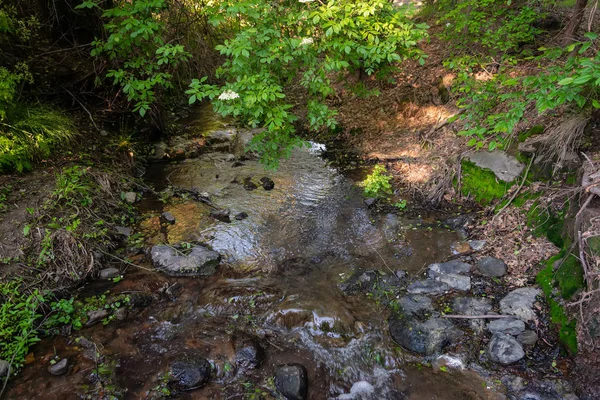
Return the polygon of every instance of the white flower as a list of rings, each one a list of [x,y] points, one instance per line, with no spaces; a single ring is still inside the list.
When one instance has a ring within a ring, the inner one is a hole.
[[[218,99],[221,100],[230,100],[234,99],[239,98],[239,94],[231,90],[227,90],[225,91],[219,95]]]
[[[300,41],[300,46],[309,45],[314,43],[314,42],[313,38],[303,38],[301,42]]]
[[[316,0],[299,0],[300,3],[307,3],[315,1]]]

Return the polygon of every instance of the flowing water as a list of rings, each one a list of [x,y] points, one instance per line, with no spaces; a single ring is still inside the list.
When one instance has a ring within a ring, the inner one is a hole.
[[[215,152],[174,163],[155,163],[147,173],[148,181],[159,189],[171,185],[206,192],[217,207],[230,210],[231,217],[243,212],[249,217],[227,223],[209,218],[209,207],[183,199],[167,206],[150,198],[139,206],[145,212],[156,215],[165,210],[172,212],[177,223],[147,236],[150,242],[197,241],[208,244],[224,256],[216,275],[205,279],[168,277],[153,271],[147,262],[140,268],[129,268],[123,280],[110,288],[112,293],[151,293],[153,302],[124,319],[84,329],[70,336],[56,336],[35,347],[35,361],[25,367],[19,379],[9,388],[8,399],[50,399],[115,398],[139,399],[154,398],[171,361],[198,355],[208,358],[214,367],[212,382],[205,388],[178,394],[175,398],[192,399],[259,398],[258,391],[274,395],[272,380],[274,365],[299,362],[308,369],[309,399],[479,399],[496,398],[473,372],[437,372],[408,361],[412,358],[399,350],[387,333],[387,309],[366,293],[345,295],[338,285],[358,271],[375,270],[390,276],[400,269],[416,275],[426,264],[439,261],[452,253],[453,245],[464,240],[458,233],[438,227],[435,218],[413,210],[402,213],[380,213],[366,207],[361,188],[321,157],[323,145],[313,144],[308,148],[298,149],[274,171],[267,171],[255,160],[235,161],[229,153]],[[266,353],[258,369],[235,369],[235,344],[240,338],[255,338]],[[49,361],[55,354],[69,358],[71,369],[63,377],[52,377],[46,371]],[[263,190],[258,179],[268,177],[275,183],[274,190]],[[153,223],[139,226],[147,233]]]

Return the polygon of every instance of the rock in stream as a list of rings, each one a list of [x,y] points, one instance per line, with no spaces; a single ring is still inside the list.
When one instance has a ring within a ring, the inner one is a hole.
[[[167,245],[154,245],[151,250],[151,257],[155,268],[171,276],[208,276],[214,273],[221,260],[221,256],[216,252],[209,249],[203,246],[195,246],[190,249],[189,254],[184,254],[182,251]]]

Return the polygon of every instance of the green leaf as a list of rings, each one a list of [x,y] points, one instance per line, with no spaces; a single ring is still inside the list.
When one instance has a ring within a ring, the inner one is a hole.
[[[24,236],[28,236],[30,232],[31,226],[27,224],[27,225],[24,226],[23,230],[23,234]]]
[[[565,78],[559,81],[558,84],[559,85],[563,86],[571,84],[574,80],[573,78],[569,77],[567,78]]]
[[[596,101],[598,100],[593,99],[592,102],[593,107],[598,108],[600,108],[600,102]]]
[[[190,104],[190,105],[195,103],[197,99],[196,95],[192,95],[188,100],[188,104]]]

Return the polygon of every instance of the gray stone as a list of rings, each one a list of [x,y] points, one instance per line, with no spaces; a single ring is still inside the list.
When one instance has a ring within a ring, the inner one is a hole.
[[[465,274],[471,272],[471,265],[467,263],[463,262],[459,260],[453,260],[443,263],[437,263],[429,265],[428,270],[429,277],[433,278],[437,274]]]
[[[137,200],[137,193],[133,192],[126,192],[124,193],[123,194],[123,200],[130,204],[134,204]]]
[[[9,369],[10,367],[10,363],[4,360],[0,359],[0,377],[3,377],[8,374]]]
[[[434,278],[437,281],[447,284],[451,288],[456,290],[467,291],[471,289],[471,278],[469,277],[456,274],[442,274],[444,275],[439,275]]]
[[[63,358],[63,359],[48,367],[48,372],[54,376],[58,376],[62,375],[67,372],[69,366],[68,364],[68,360],[67,358]]]
[[[111,267],[107,268],[106,268],[99,271],[99,278],[105,280],[112,279],[119,276],[121,274],[120,273],[119,269]]]
[[[170,375],[172,382],[178,390],[186,391],[196,389],[204,386],[210,380],[211,367],[210,363],[204,358],[200,358],[192,361],[177,361],[170,365]]]
[[[154,245],[151,250],[151,257],[155,268],[171,276],[208,276],[214,273],[221,260],[221,256],[216,252],[202,246],[193,246],[191,250],[187,256],[169,245]]]
[[[108,310],[104,309],[100,309],[96,310],[91,310],[87,312],[88,321],[86,322],[85,326],[88,327],[93,325],[101,321],[107,317],[109,316],[109,314]]]
[[[499,179],[506,182],[512,182],[523,172],[525,165],[517,160],[516,158],[501,151],[479,151],[477,152],[468,154],[467,159],[479,167],[482,168],[491,170],[496,176]]]
[[[132,232],[132,229],[127,227],[117,226],[115,226],[114,229],[115,233],[122,236],[127,237],[131,236]]]
[[[177,221],[176,220],[172,213],[168,212],[163,212],[161,215],[161,220],[166,223],[169,224],[173,224]]]
[[[395,270],[394,273],[397,278],[401,280],[407,278],[408,274],[406,271],[402,270]]]
[[[431,279],[426,279],[428,280],[416,281],[410,284],[407,288],[407,292],[411,294],[422,294],[439,295],[451,289],[447,284]]]
[[[299,364],[289,364],[285,365],[277,366],[275,370],[275,387],[287,400],[303,400],[307,399],[308,385],[307,373],[305,367]]]
[[[539,289],[531,287],[525,287],[523,288],[515,289],[504,297],[500,302],[500,306],[502,314],[514,315],[525,321],[535,320],[536,316],[533,310],[533,304],[536,298],[541,292]]]
[[[484,240],[470,240],[468,241],[470,248],[474,251],[478,251],[482,250],[487,242]]]
[[[422,323],[418,319],[404,317],[391,320],[389,326],[390,333],[393,339],[404,348],[413,352],[425,355],[432,355],[440,352],[448,345],[456,344],[464,333],[454,326],[448,319],[438,318],[432,318]]]
[[[521,345],[514,337],[503,333],[495,333],[492,337],[489,344],[488,349],[489,356],[492,361],[504,365],[511,364],[518,361],[523,358],[525,354]]]
[[[517,336],[517,341],[523,345],[526,346],[531,346],[535,345],[538,339],[538,337],[537,333],[531,330],[525,330]]]
[[[205,135],[207,142],[209,145],[222,143],[233,142],[237,135],[237,130],[233,129],[230,129],[217,130],[210,132]]]
[[[459,297],[454,299],[453,304],[453,313],[463,315],[473,316],[489,314],[492,308],[490,301],[484,298],[477,298]],[[481,333],[484,331],[485,323],[484,319],[469,319],[469,324],[475,333]]]
[[[491,277],[500,277],[505,275],[507,271],[507,265],[501,260],[491,257],[484,257],[478,261],[478,269],[480,273],[484,276]]]
[[[368,207],[370,208],[370,207],[374,206],[377,201],[377,199],[375,198],[368,198],[364,200],[364,204]]]
[[[404,313],[411,316],[416,314],[427,313],[433,311],[432,301],[429,297],[418,295],[408,295],[399,299],[399,303]]]
[[[256,339],[252,338],[241,338],[236,340],[234,344],[235,352],[235,360],[237,367],[242,370],[257,369],[264,359],[264,351]]]
[[[525,330],[525,326],[524,322],[518,319],[508,318],[500,318],[491,321],[487,326],[488,330],[493,334],[498,333],[503,333],[513,335],[517,335]]]

